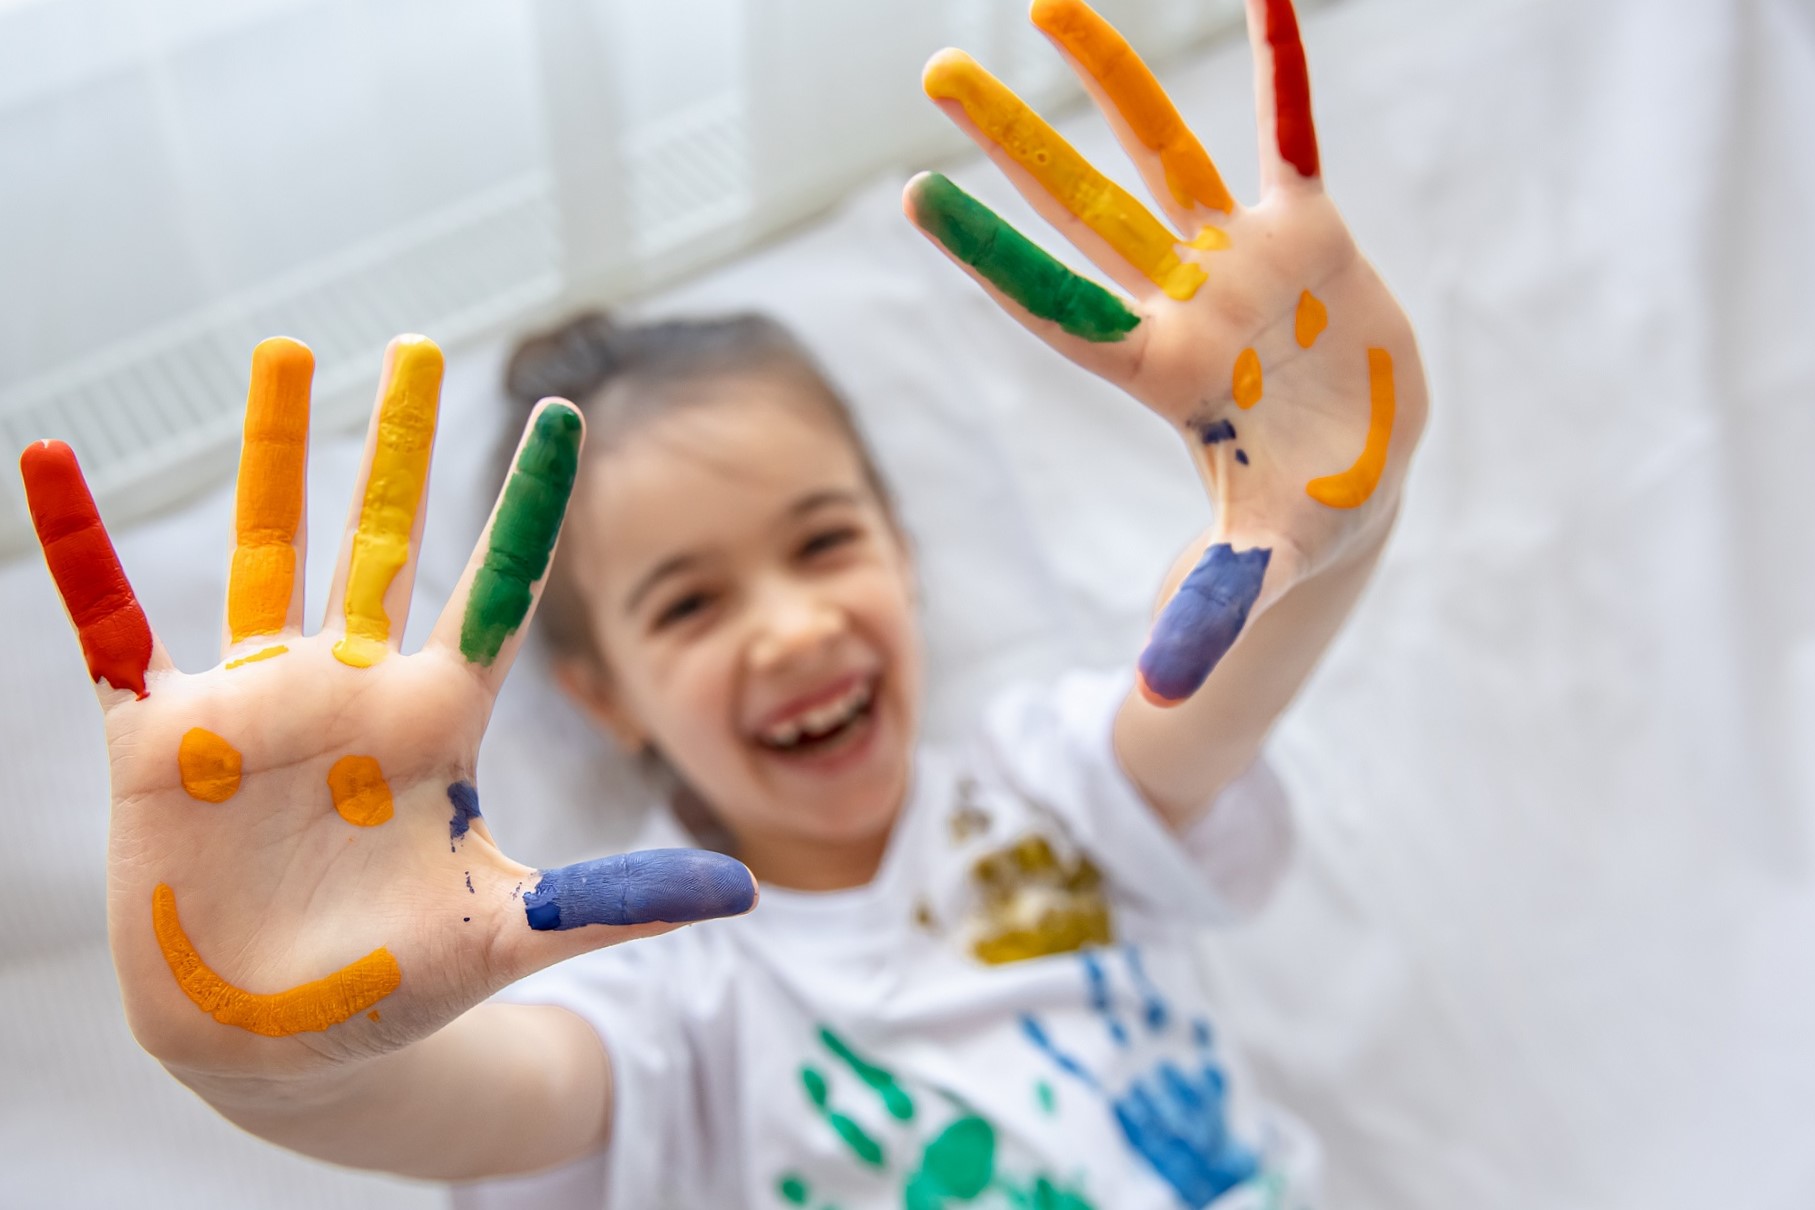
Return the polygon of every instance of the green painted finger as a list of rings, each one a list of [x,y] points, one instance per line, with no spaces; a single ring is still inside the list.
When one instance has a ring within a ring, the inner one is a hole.
[[[1069,334],[1096,343],[1120,341],[1142,321],[1117,295],[1064,266],[942,175],[930,173],[918,178],[909,190],[914,221],[950,253],[1031,314],[1054,323]]]
[[[493,663],[505,643],[522,625],[534,601],[534,587],[546,573],[574,483],[583,426],[579,414],[569,405],[555,404],[540,411],[520,452],[491,527],[486,555],[473,580],[461,626],[460,647],[465,658],[486,667]]]

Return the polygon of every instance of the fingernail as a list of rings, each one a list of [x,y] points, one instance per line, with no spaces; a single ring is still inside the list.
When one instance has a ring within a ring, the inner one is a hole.
[[[660,849],[622,854],[541,872],[540,882],[523,897],[529,925],[536,930],[560,930],[595,924],[621,926],[660,922],[685,923],[741,914],[753,906],[757,890],[750,872],[737,860],[714,852],[692,849]]]

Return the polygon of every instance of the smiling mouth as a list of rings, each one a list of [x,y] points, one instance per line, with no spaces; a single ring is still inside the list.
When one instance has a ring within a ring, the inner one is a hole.
[[[868,678],[855,684],[838,698],[769,726],[755,736],[756,745],[767,751],[785,755],[813,755],[836,749],[857,736],[874,714],[876,680]]]

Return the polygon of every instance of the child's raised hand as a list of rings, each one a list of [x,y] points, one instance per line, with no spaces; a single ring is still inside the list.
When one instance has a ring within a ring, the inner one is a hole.
[[[925,90],[985,150],[1034,207],[1133,300],[1070,272],[942,176],[922,175],[909,184],[904,202],[909,217],[1022,323],[1074,362],[1123,388],[1176,426],[1187,439],[1217,509],[1210,545],[1157,620],[1140,663],[1143,693],[1160,705],[1182,701],[1196,691],[1254,614],[1270,606],[1295,584],[1372,546],[1386,533],[1428,407],[1425,384],[1409,322],[1356,244],[1322,188],[1304,56],[1290,0],[1248,0],[1248,21],[1258,80],[1262,198],[1250,208],[1230,197],[1209,157],[1128,43],[1081,0],[1034,0],[1031,17],[1073,64],[1156,199],[1164,221],[1096,170],[1011,92],[960,51],[941,52],[925,69]]]
[[[461,582],[421,653],[400,654],[443,370],[440,350],[421,337],[392,342],[325,630],[302,634],[303,504],[312,355],[295,341],[267,340],[255,352],[239,480],[223,662],[195,675],[174,669],[138,606],[68,446],[34,444],[20,460],[33,519],[50,569],[75,625],[105,713],[113,798],[108,862],[110,936],[127,1012],[141,1044],[178,1072],[221,1076],[301,1074],[397,1048],[434,1030],[512,980],[566,956],[689,921],[747,910],[755,889],[746,869],[726,857],[687,850],[638,853],[541,872],[508,859],[494,844],[479,812],[474,765],[495,694],[524,637],[563,518],[583,438],[580,414],[566,401],[544,400],[530,419],[510,477]]]

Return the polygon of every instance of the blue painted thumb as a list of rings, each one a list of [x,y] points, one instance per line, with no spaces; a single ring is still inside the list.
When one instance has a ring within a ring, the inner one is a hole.
[[[1138,665],[1146,696],[1166,704],[1188,699],[1201,686],[1238,637],[1261,590],[1272,552],[1267,546],[1238,552],[1228,543],[1211,545],[1168,603],[1153,628]]]
[[[715,852],[693,849],[659,849],[616,855],[541,872],[537,886],[523,897],[528,923],[535,930],[565,930],[592,924],[620,926],[654,923],[685,923],[741,914],[755,903],[756,884],[743,863]]]

